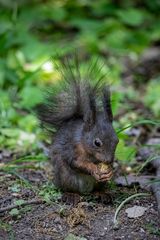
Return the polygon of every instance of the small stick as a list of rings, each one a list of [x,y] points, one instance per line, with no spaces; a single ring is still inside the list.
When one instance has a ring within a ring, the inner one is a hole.
[[[26,201],[19,205],[15,204],[10,205],[6,207],[0,209],[0,213],[2,213],[18,207],[18,208],[24,206],[28,205],[37,204],[45,203],[45,201],[41,199],[34,199]]]
[[[0,199],[0,204],[1,204],[12,199],[12,197],[7,197],[4,199]]]

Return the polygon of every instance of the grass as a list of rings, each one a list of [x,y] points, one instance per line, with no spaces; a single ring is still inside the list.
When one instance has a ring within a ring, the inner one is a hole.
[[[155,227],[154,223],[150,222],[152,223],[148,223],[145,227],[146,230],[150,232],[148,233],[158,236],[160,236],[160,229],[156,227]]]
[[[51,182],[47,182],[41,186],[38,192],[38,194],[42,199],[48,203],[54,202],[60,199],[62,195],[61,191],[55,187],[53,183]]]
[[[13,227],[9,224],[0,220],[0,229],[1,229],[5,231],[6,231],[7,236],[9,240],[15,240],[14,234],[12,228]]]

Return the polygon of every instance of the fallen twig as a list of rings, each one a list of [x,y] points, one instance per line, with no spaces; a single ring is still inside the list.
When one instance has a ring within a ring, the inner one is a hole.
[[[6,207],[4,207],[0,209],[0,213],[2,213],[13,209],[16,208],[22,207],[27,205],[38,204],[45,203],[45,201],[41,199],[33,199],[31,200],[25,201],[20,204],[21,205],[15,204],[13,204]]]
[[[10,197],[6,197],[4,200],[4,198],[0,199],[0,204],[1,204],[12,199],[12,196],[8,196]]]

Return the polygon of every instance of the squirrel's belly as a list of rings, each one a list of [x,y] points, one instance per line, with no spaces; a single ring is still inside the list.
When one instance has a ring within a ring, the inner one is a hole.
[[[66,175],[65,177],[61,175],[58,176],[58,178],[55,178],[59,181],[54,182],[56,186],[61,188],[64,191],[70,192],[74,192],[82,194],[86,194],[92,192],[94,189],[96,185],[96,181],[92,176],[84,174],[75,174],[72,172],[73,173],[69,176]]]
[[[71,192],[75,192],[83,194],[85,194],[89,193],[93,191],[97,183],[95,179],[91,176],[86,174],[80,173],[70,168],[68,167],[70,166],[65,167],[63,164],[63,167],[59,168],[58,168],[59,166],[54,169],[58,170],[54,172],[54,185],[60,188],[64,191]],[[57,163],[59,163],[58,161]]]
[[[93,191],[96,184],[96,181],[92,176],[84,174],[79,174],[78,179],[78,190],[77,188],[78,192],[79,192],[83,194],[85,194],[89,193]]]

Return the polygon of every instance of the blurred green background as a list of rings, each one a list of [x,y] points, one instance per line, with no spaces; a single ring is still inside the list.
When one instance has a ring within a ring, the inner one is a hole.
[[[37,119],[33,113],[33,109],[43,98],[43,88],[47,87],[58,78],[57,74],[50,60],[51,56],[55,57],[57,54],[61,57],[72,54],[76,50],[84,61],[86,58],[99,57],[100,61],[105,63],[104,71],[105,71],[109,80],[112,84],[113,97],[112,101],[115,118],[115,129],[120,129],[131,124],[149,119],[152,124],[160,117],[160,103],[159,92],[160,94],[159,74],[148,74],[142,66],[143,73],[138,70],[134,71],[141,63],[140,59],[145,50],[154,46],[158,48],[160,44],[160,0],[137,0],[133,1],[129,0],[40,0],[0,0],[0,147],[1,151],[8,149],[12,152],[22,155],[28,155],[33,154],[36,156],[42,152],[39,142],[47,139],[39,128]],[[117,151],[117,159],[124,161],[134,160],[137,148],[124,130],[119,134],[120,142]],[[125,76],[129,68],[129,78]],[[138,111],[139,107],[142,111]]]

